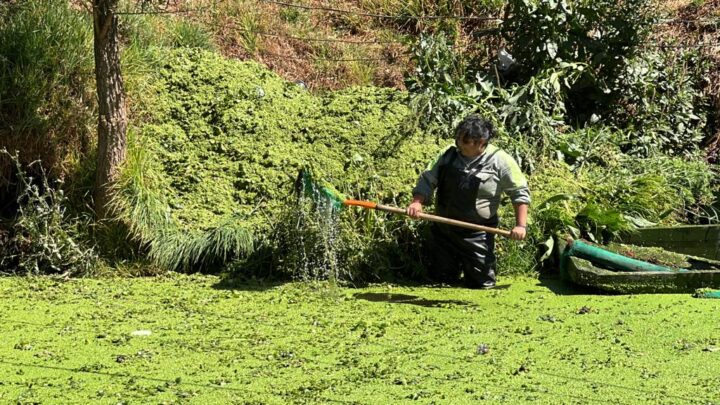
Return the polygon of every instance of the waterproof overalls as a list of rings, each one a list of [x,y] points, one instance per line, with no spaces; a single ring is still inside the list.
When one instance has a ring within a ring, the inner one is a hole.
[[[432,261],[430,268],[430,276],[439,281],[453,283],[459,280],[461,271],[464,275],[464,282],[470,287],[489,287],[495,285],[495,273],[496,257],[494,251],[494,234],[462,228],[450,225],[434,223],[432,227],[431,243]],[[440,167],[438,182],[436,209],[440,216],[491,227],[495,227],[499,224],[497,215],[489,219],[481,217],[477,212],[476,205],[478,190],[483,181],[488,181],[486,177],[478,176],[488,159],[479,159],[464,168],[455,167],[454,161],[459,158],[459,152],[453,148],[447,152],[452,154],[449,163]]]

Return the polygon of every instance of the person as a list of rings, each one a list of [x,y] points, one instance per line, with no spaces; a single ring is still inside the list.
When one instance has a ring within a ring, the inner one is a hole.
[[[499,220],[497,212],[503,192],[509,196],[514,207],[515,225],[511,232],[511,239],[523,240],[526,236],[528,206],[531,200],[527,182],[517,163],[508,153],[489,143],[496,134],[492,123],[478,115],[469,115],[455,129],[455,143],[442,152],[431,166],[421,174],[413,191],[413,202],[405,209],[409,216],[416,218],[423,212],[423,205],[429,204],[436,189],[436,211],[438,215],[490,227],[497,227]],[[429,242],[431,261],[428,275],[434,280],[451,284],[458,282],[462,271],[464,283],[469,287],[487,289],[496,287],[494,234],[433,222]]]

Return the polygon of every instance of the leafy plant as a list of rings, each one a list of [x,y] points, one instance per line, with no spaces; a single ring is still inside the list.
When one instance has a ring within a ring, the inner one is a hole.
[[[544,71],[565,63],[578,63],[585,66],[583,73],[571,88],[564,90],[568,124],[583,125],[594,120],[597,114],[604,115],[609,106],[623,94],[625,89],[620,79],[628,60],[636,54],[640,45],[648,36],[654,16],[651,0],[634,0],[618,2],[613,0],[552,0],[548,1],[532,0],[510,0],[506,8],[507,17],[503,22],[502,31],[511,54],[517,62],[513,69],[515,73],[510,78],[513,82],[526,83]]]
[[[701,89],[701,82],[706,73],[707,63],[702,60],[697,51],[687,51],[646,52],[632,59],[619,79],[623,84],[624,90],[618,104],[612,110],[610,121],[618,126],[630,128],[622,142],[624,151],[634,156],[651,156],[660,153],[670,155],[689,155],[699,147],[706,130],[708,106]]]
[[[16,167],[16,177],[21,184],[22,191],[18,197],[19,212],[13,222],[9,238],[0,245],[0,270],[24,275],[50,274],[66,277],[91,273],[99,263],[94,249],[83,240],[79,218],[71,217],[66,213],[67,200],[62,190],[56,185],[51,186],[44,171],[40,169],[41,176],[38,180],[28,176],[17,153],[12,155],[3,148],[0,153],[9,157]]]
[[[574,236],[600,241],[613,239],[639,226],[693,222],[701,207],[707,207],[712,203],[713,173],[705,162],[699,159],[687,160],[678,158],[658,157],[641,160],[623,155],[617,157],[600,165],[590,162],[583,166],[572,166],[562,162],[545,162],[531,179],[531,187],[536,203],[532,205],[531,215],[534,226],[541,228],[544,235],[569,232]]]
[[[432,128],[439,131],[443,136],[451,136],[453,128],[474,108],[475,98],[480,95],[473,84],[466,79],[466,63],[454,49],[451,41],[444,32],[434,34],[421,34],[413,49],[413,59],[415,66],[414,74],[406,79],[405,84],[409,91],[414,94],[411,104],[420,125],[424,128]]]
[[[557,134],[566,130],[565,92],[576,83],[586,69],[586,65],[575,63],[561,63],[557,67],[544,70],[532,78],[524,85],[514,85],[508,90],[498,87],[494,90],[497,95],[497,115],[505,128],[511,129],[509,135],[523,142],[529,143],[534,150],[532,154],[537,158],[548,153],[548,148],[554,144],[554,139]]]
[[[619,73],[625,65],[625,58],[632,55],[638,46],[648,34],[653,20],[653,5],[651,0],[632,0],[619,2],[612,0],[509,0],[506,7],[507,18],[503,21],[502,33],[510,46],[510,52],[518,62],[523,73],[522,77],[527,80],[541,70],[555,66],[563,62],[574,62],[588,64],[593,75],[600,81],[598,85],[611,82]]]

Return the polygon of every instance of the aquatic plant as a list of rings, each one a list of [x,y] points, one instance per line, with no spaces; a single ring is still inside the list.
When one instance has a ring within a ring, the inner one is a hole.
[[[152,258],[172,269],[207,269],[231,260],[246,257],[254,251],[252,243],[285,223],[282,211],[299,209],[292,193],[294,178],[300,168],[311,165],[322,178],[350,196],[395,204],[406,204],[417,175],[443,145],[416,132],[409,137],[398,137],[408,114],[407,95],[392,89],[354,88],[326,95],[313,95],[297,84],[285,81],[256,63],[231,61],[213,53],[197,50],[169,51],[153,85],[157,92],[148,97],[147,112],[153,119],[131,129],[131,147],[115,204],[120,217],[127,222],[135,237],[147,247]],[[341,220],[339,237],[347,247],[342,260],[351,273],[361,262],[374,273],[385,271],[386,253],[417,249],[396,239],[399,227],[409,221],[397,218],[385,219],[372,213],[348,212]],[[373,246],[382,246],[383,254],[374,254]],[[220,234],[224,242],[214,250]]]

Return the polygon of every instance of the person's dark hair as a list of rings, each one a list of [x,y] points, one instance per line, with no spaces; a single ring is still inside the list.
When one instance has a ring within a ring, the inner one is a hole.
[[[480,140],[484,140],[488,141],[495,136],[495,131],[492,123],[488,121],[476,114],[473,114],[466,117],[457,127],[455,131],[455,136],[456,140],[460,140],[476,142]]]

